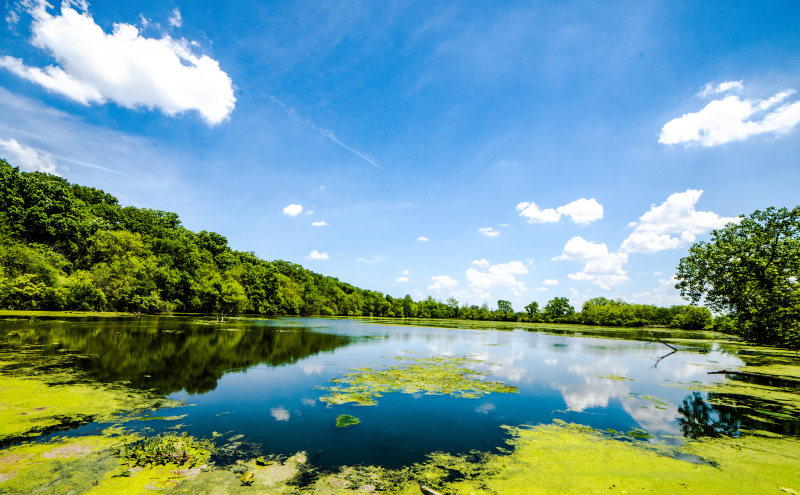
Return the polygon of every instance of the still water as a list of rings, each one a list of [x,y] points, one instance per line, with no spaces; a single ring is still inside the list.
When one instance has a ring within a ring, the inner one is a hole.
[[[691,390],[727,378],[707,372],[742,365],[741,358],[708,341],[685,342],[674,353],[662,343],[553,333],[544,328],[507,330],[442,328],[384,324],[358,320],[313,318],[231,319],[222,323],[195,317],[146,317],[121,319],[69,320],[0,320],[0,349],[7,352],[22,348],[46,355],[68,356],[67,364],[85,371],[92,379],[107,382],[126,382],[133,387],[152,390],[186,405],[159,410],[151,416],[158,419],[138,418],[124,424],[128,428],[143,432],[184,431],[194,436],[214,439],[221,448],[217,461],[223,463],[264,454],[290,454],[306,450],[311,463],[322,468],[360,464],[396,467],[419,461],[433,451],[464,453],[474,450],[493,451],[505,444],[506,432],[501,425],[533,425],[561,420],[619,432],[641,430],[666,443],[681,443],[685,437],[722,434],[735,435],[747,427],[764,427],[748,408],[714,406],[707,393]],[[469,368],[488,374],[482,378],[517,387],[518,393],[492,393],[475,398],[395,392],[378,397],[376,406],[329,405],[319,400],[332,380],[358,368],[380,369],[404,363],[396,358],[467,357]],[[68,435],[95,434],[109,425],[91,423],[69,430]],[[360,424],[346,429],[334,428],[336,418],[343,413],[359,418]]]

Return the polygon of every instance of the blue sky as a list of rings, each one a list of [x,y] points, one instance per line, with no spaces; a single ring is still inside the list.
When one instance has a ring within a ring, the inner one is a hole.
[[[798,2],[432,2],[149,2],[8,2],[5,6],[0,43],[0,155],[25,170],[45,170],[116,195],[125,204],[178,212],[187,228],[225,234],[231,246],[270,259],[289,260],[356,285],[398,296],[454,298],[467,304],[511,300],[515,308],[565,295],[576,305],[596,296],[667,305],[681,302],[670,278],[689,245],[739,215],[772,206],[796,206],[800,176],[800,35]]]

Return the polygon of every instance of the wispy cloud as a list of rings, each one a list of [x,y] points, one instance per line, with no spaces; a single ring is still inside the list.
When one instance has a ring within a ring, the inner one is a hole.
[[[456,287],[460,283],[447,275],[439,275],[437,276],[432,276],[431,279],[432,283],[426,289],[430,290],[439,292],[452,289]]]
[[[369,265],[375,265],[384,261],[386,261],[387,257],[382,255],[378,255],[368,258],[360,257],[356,258],[356,262],[363,263]]]
[[[381,168],[380,164],[375,160],[369,156],[345,143],[335,136],[333,131],[320,127],[312,121],[297,114],[295,110],[282,102],[273,96],[269,96],[270,100],[282,108],[287,115],[292,118],[297,120],[310,129],[334,143],[352,153],[376,168]]]
[[[517,280],[515,276],[527,274],[528,270],[521,261],[513,261],[492,265],[485,259],[475,260],[471,263],[486,270],[483,271],[474,268],[468,268],[465,273],[468,283],[471,287],[483,290],[489,290],[495,287],[503,287],[510,288],[513,294],[517,296],[521,295],[526,289],[525,284],[521,281]]]

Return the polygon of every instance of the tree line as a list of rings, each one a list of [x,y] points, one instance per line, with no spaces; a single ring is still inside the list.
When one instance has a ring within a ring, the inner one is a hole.
[[[484,305],[460,305],[453,297],[443,302],[430,297],[416,302],[408,295],[398,298],[353,286],[335,278],[317,274],[296,264],[280,260],[264,261],[251,252],[233,251],[224,236],[208,231],[193,232],[182,226],[177,214],[151,209],[120,206],[116,198],[98,189],[70,183],[62,178],[41,172],[23,172],[0,159],[0,309],[158,312],[248,313],[275,315],[303,315],[403,317],[574,323],[616,326],[662,325],[683,328],[710,328],[713,319],[708,309],[691,306],[656,307],[598,298],[586,302],[578,313],[564,297],[555,297],[542,308],[534,301],[519,312],[515,312],[508,301],[498,301],[497,310]]]

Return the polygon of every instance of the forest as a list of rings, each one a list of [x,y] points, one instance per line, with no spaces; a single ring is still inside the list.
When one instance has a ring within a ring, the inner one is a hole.
[[[708,308],[686,305],[666,308],[603,298],[588,300],[578,312],[565,297],[554,297],[541,309],[536,301],[524,307],[524,311],[514,311],[509,301],[498,300],[496,310],[484,305],[461,305],[453,298],[441,302],[430,296],[417,302],[407,295],[401,298],[355,287],[338,279],[309,271],[300,265],[281,260],[265,261],[250,252],[232,250],[223,235],[202,230],[196,233],[183,227],[177,213],[120,205],[115,197],[95,188],[72,184],[60,177],[42,172],[24,172],[0,159],[0,309],[104,311],[158,313],[172,312],[283,315],[362,316],[408,318],[455,318],[462,319],[570,323],[618,326],[660,325],[687,329],[722,328],[729,322],[724,318],[713,319]]]

